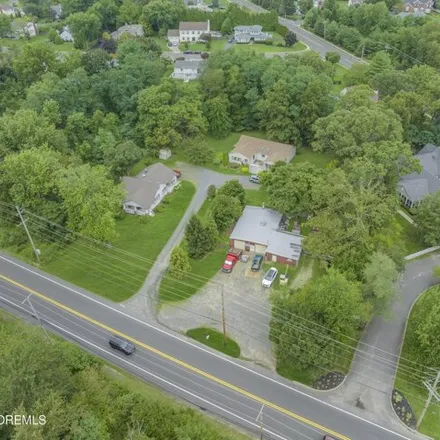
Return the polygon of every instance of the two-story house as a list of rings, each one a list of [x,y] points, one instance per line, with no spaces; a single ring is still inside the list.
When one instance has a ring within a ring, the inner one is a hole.
[[[404,11],[408,13],[430,13],[434,6],[434,1],[432,0],[404,0],[403,3]]]
[[[263,42],[267,40],[272,38],[271,34],[266,32],[262,32],[262,26],[258,25],[251,26],[238,26],[234,27],[234,38],[237,43],[248,43],[252,41],[257,42]]]
[[[204,64],[204,60],[200,59],[201,60],[187,60],[181,61],[177,60],[174,65],[174,70],[170,77],[182,80],[186,82],[197,79],[200,77]]]
[[[168,30],[167,37],[169,42],[173,43],[177,42],[177,37],[179,43],[186,42],[195,42],[199,41],[202,35],[210,33],[210,20],[207,20],[207,22],[179,22],[179,30],[173,29]]]
[[[145,169],[141,174],[136,177],[123,177],[123,184],[126,192],[126,196],[123,203],[123,208],[126,213],[137,215],[147,215],[154,216],[154,210],[160,203],[166,195],[172,192],[179,183],[178,178],[175,172],[161,163],[156,163]]]
[[[241,135],[239,141],[235,144],[233,149],[229,154],[229,163],[237,163],[248,166],[250,173],[257,174],[268,169],[277,162],[282,161],[287,163],[291,161],[295,155],[296,151],[295,147],[291,145],[275,142],[243,135]]]

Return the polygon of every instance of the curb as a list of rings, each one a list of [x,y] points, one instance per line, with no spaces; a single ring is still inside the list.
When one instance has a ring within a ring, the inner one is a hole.
[[[433,286],[431,286],[419,295],[412,304],[410,309],[408,313],[404,328],[403,337],[400,344],[399,357],[399,363],[396,368],[393,377],[393,389],[395,388],[394,385],[396,381],[397,374],[400,364],[401,356],[406,335],[409,318],[415,305]],[[413,433],[418,435],[423,436],[427,439],[433,440],[433,438],[419,432],[411,428],[404,423],[398,416],[392,404],[392,393],[388,401],[391,407],[392,411],[401,425],[402,425],[409,431]]]

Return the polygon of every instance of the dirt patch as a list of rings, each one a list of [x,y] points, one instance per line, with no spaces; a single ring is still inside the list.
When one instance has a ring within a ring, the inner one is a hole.
[[[313,386],[315,389],[322,390],[330,390],[335,388],[341,384],[345,377],[345,375],[341,373],[337,372],[330,372],[320,377],[314,382]]]
[[[416,429],[416,424],[417,422],[415,416],[411,407],[409,403],[402,393],[396,389],[393,389],[392,396],[392,404],[395,411],[401,421],[411,428]]]

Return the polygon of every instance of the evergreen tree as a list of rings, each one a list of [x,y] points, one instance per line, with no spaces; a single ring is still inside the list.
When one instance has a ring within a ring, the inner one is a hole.
[[[179,279],[183,279],[186,274],[190,272],[191,268],[187,251],[180,246],[176,246],[171,253],[169,267],[169,274],[174,277]]]
[[[188,245],[188,254],[190,258],[195,259],[202,259],[206,254],[209,250],[210,245],[210,241],[207,230],[202,223],[199,217],[193,215],[190,220],[186,228],[186,235],[185,235]]]

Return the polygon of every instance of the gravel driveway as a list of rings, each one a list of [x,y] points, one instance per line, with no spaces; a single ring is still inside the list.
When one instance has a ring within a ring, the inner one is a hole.
[[[164,305],[157,316],[158,322],[176,331],[183,332],[196,327],[207,326],[222,331],[221,316],[221,297],[222,283],[224,292],[226,330],[228,335],[238,343],[241,349],[241,356],[258,364],[263,365],[271,369],[275,369],[275,362],[272,352],[272,345],[269,340],[270,305],[269,301],[270,289],[261,288],[262,272],[254,273],[250,272],[251,259],[246,263],[238,262],[232,273],[228,274],[219,271],[213,278],[211,283],[207,285],[192,297],[186,301],[168,305]]]

